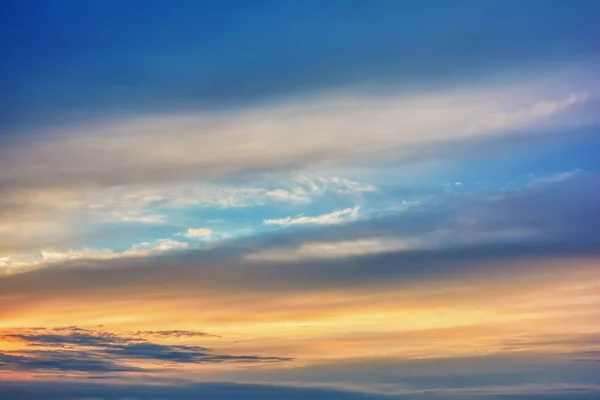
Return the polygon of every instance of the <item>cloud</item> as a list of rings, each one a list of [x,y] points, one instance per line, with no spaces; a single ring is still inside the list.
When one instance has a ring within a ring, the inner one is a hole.
[[[286,203],[292,203],[307,204],[326,196],[335,194],[349,196],[375,191],[376,189],[373,185],[339,177],[326,177],[301,175],[297,176],[284,174],[282,178],[275,181],[263,180],[260,185],[248,186],[232,186],[191,182],[186,184],[150,186],[143,190],[154,194],[157,202],[164,207],[186,207],[191,206],[229,208],[241,208],[271,204]],[[134,192],[128,196],[135,198],[136,193]]]
[[[149,10],[127,11],[112,3],[91,13],[84,5],[54,5],[56,13],[42,12],[47,16],[39,20],[28,37],[17,28],[29,23],[31,17],[17,8],[5,12],[6,39],[1,42],[9,51],[0,85],[7,88],[0,97],[2,130],[13,132],[19,128],[73,120],[87,120],[99,117],[118,118],[157,112],[242,107],[358,82],[375,82],[381,85],[399,85],[403,91],[456,84],[484,75],[524,69],[535,77],[550,64],[597,60],[595,16],[599,8],[593,1],[567,5],[555,3],[541,11],[536,3],[521,3],[508,10],[501,1],[481,4],[468,2],[457,6],[445,5],[433,8],[427,3],[403,4],[391,3],[365,9],[349,7],[343,14],[333,8],[317,14],[311,4],[287,4],[281,7],[230,8],[225,5],[186,5],[186,12],[172,21],[160,17],[177,11],[173,5],[162,6],[160,16]],[[60,59],[44,51],[51,44],[64,49]],[[90,49],[90,42],[104,52],[101,60]],[[123,34],[114,33],[115,23],[123,27]],[[128,37],[118,46],[111,45],[124,35]],[[198,25],[210,13],[212,20]],[[432,62],[432,53],[444,62]],[[17,99],[9,93],[22,93]],[[464,10],[458,18],[455,10]],[[27,53],[17,51],[26,47]],[[468,40],[479,36],[479,41]]]
[[[126,344],[130,339],[117,336],[117,335],[109,333],[84,329],[75,326],[71,327],[62,327],[51,329],[38,329],[16,333],[10,333],[2,334],[1,337],[5,339],[17,339],[26,342],[29,346],[62,347],[72,345],[89,347],[90,346],[109,346],[119,344]]]
[[[351,208],[342,213],[310,217],[299,217],[297,221],[307,223],[306,229],[241,238],[223,243],[210,250],[197,250],[185,253],[141,258],[134,257],[97,260],[91,264],[102,268],[77,272],[77,258],[64,264],[70,268],[59,268],[0,279],[0,292],[13,293],[31,288],[31,293],[69,292],[78,283],[84,288],[101,287],[108,284],[127,285],[145,275],[144,282],[155,281],[180,285],[186,282],[210,282],[217,286],[253,289],[253,284],[259,287],[299,285],[337,285],[381,280],[384,276],[391,279],[409,276],[413,279],[438,279],[440,273],[459,273],[488,268],[487,264],[501,261],[555,257],[597,256],[598,242],[597,203],[600,196],[598,177],[592,173],[552,184],[531,186],[491,196],[487,193],[448,197],[402,212],[349,221],[355,211]],[[314,262],[302,256],[302,268],[283,260],[268,266],[250,259],[270,254],[288,254],[292,258],[303,253],[326,253],[330,253],[327,259]],[[345,268],[348,256],[358,257],[352,269]],[[291,225],[295,218],[275,220],[276,224]],[[324,224],[340,221],[346,224]],[[343,244],[336,253],[336,244]],[[163,268],[166,261],[170,268]],[[395,253],[389,253],[396,246]]]
[[[512,242],[516,240],[531,240],[539,236],[538,232],[530,230],[513,230],[484,232],[478,230],[472,231],[465,229],[447,229],[443,228],[426,234],[408,237],[376,237],[365,239],[309,242],[303,242],[296,246],[282,246],[264,251],[259,251],[249,254],[246,258],[250,260],[295,261],[325,258],[333,258],[358,257],[373,254],[383,254],[387,253],[432,250],[438,250],[453,247],[493,243]]]
[[[210,179],[319,166],[355,165],[366,161],[377,162],[414,157],[432,147],[441,152],[450,143],[482,137],[492,137],[508,132],[539,128],[552,122],[555,128],[568,120],[594,93],[587,93],[576,87],[564,89],[557,78],[500,85],[496,83],[461,89],[445,89],[437,93],[401,94],[368,92],[322,94],[310,98],[296,99],[274,106],[200,115],[169,115],[133,118],[74,128],[67,128],[59,133],[41,132],[39,141],[32,141],[20,146],[6,145],[0,152],[0,181],[3,191],[26,187],[72,187],[84,184],[107,186]],[[177,132],[177,140],[173,140],[164,132]],[[137,151],[141,141],[144,145],[144,152]],[[94,140],[101,134],[103,141]]]
[[[189,228],[186,232],[181,235],[189,238],[202,239],[209,239],[212,237],[213,233],[212,229],[206,228]]]
[[[97,372],[104,371],[134,371],[151,370],[156,366],[128,366],[134,360],[146,360],[152,362],[168,362],[177,364],[238,363],[279,362],[291,360],[287,358],[243,355],[216,354],[208,348],[190,345],[169,345],[150,342],[138,336],[123,336],[101,331],[71,327],[67,328],[25,330],[4,333],[1,337],[5,340],[17,340],[25,343],[26,349],[0,353],[0,367],[10,370],[32,370]],[[153,336],[161,338],[176,337],[206,337],[210,335],[174,330],[176,331],[140,332],[140,336]],[[46,350],[49,348],[59,348],[60,350]]]
[[[94,249],[72,250],[62,251],[50,249],[41,249],[39,257],[28,255],[7,256],[0,258],[0,271],[6,274],[19,273],[60,263],[77,260],[106,260],[123,258],[156,256],[168,252],[185,250],[191,247],[189,243],[168,239],[159,239],[153,242],[144,242],[135,244],[130,248],[123,251],[116,251],[108,249]]]
[[[222,338],[169,338],[142,336],[143,340],[157,345],[190,344],[202,346],[205,339],[215,350],[168,348],[113,348],[110,357],[131,356],[131,365],[160,362],[142,355],[155,354],[162,359],[195,359],[183,373],[200,370],[203,363],[230,371],[242,369],[222,358],[215,360],[211,355],[277,355],[291,358],[290,367],[329,361],[342,351],[345,357],[366,358],[379,353],[392,357],[409,358],[523,351],[559,354],[590,349],[589,343],[515,346],[510,340],[542,341],[552,335],[569,335],[580,330],[599,331],[590,321],[598,321],[598,238],[596,210],[600,193],[596,175],[586,174],[556,183],[489,192],[451,194],[401,212],[375,215],[342,225],[310,225],[302,229],[284,229],[224,242],[208,250],[197,250],[147,257],[63,262],[51,268],[0,278],[0,308],[5,326],[19,326],[24,320],[40,326],[48,321],[76,320],[81,324],[115,324],[122,332],[195,328],[195,321],[207,322],[201,329],[220,334]],[[266,262],[259,256],[282,253]]]
[[[304,175],[295,177],[293,186],[288,189],[276,189],[270,190],[265,193],[266,197],[272,200],[284,201],[300,203],[309,203],[316,199],[329,195],[359,196],[365,193],[374,192],[378,189],[372,184],[357,182],[352,180],[334,176],[332,177],[311,177]]]
[[[354,257],[380,253],[395,252],[405,250],[413,250],[417,248],[415,243],[410,242],[412,241],[390,238],[374,238],[368,239],[345,241],[323,242],[310,242],[302,243],[299,247],[274,249],[248,254],[247,260],[282,261],[297,261],[309,259],[330,258]]]
[[[62,249],[71,248],[76,253],[74,243],[80,243],[77,247],[86,247],[89,239],[95,240],[108,229],[116,229],[119,237],[125,237],[132,245],[140,239],[130,237],[132,232],[141,233],[159,232],[163,235],[184,225],[181,215],[200,208],[216,212],[223,210],[262,206],[276,207],[281,206],[307,205],[320,200],[324,201],[349,199],[359,202],[363,194],[377,190],[373,185],[340,177],[298,176],[284,175],[274,179],[266,180],[250,185],[234,185],[230,183],[213,183],[191,182],[186,184],[138,185],[104,188],[82,186],[71,190],[50,189],[12,192],[0,199],[0,263],[17,270],[18,265],[26,266],[37,259],[40,250]],[[107,251],[87,249],[87,253],[94,252],[108,256]],[[129,245],[123,242],[120,247]],[[214,238],[225,236],[221,234]]]
[[[301,216],[294,218],[288,217],[277,219],[267,219],[262,222],[266,225],[286,226],[295,225],[333,225],[346,223],[357,220],[359,208],[355,207],[353,208],[348,208],[331,212],[331,213],[321,215],[313,217],[305,216]]]
[[[517,351],[558,353],[590,349],[589,344],[524,345],[518,350],[509,340],[540,341],[550,335],[567,336],[580,330],[599,331],[597,326],[589,322],[598,320],[598,234],[595,220],[599,187],[593,174],[547,185],[525,186],[490,198],[489,193],[468,194],[421,205],[408,212],[383,215],[342,225],[317,225],[303,229],[280,229],[265,235],[234,239],[208,250],[195,250],[152,257],[67,262],[57,266],[0,279],[0,311],[6,324],[17,325],[22,321],[75,320],[82,324],[116,323],[123,332],[195,328],[194,321],[207,321],[201,328],[222,335],[221,339],[144,337],[150,342],[196,344],[204,339],[225,355],[271,355],[293,358],[291,366],[329,361],[343,350],[344,357],[369,357],[381,351],[391,357],[408,358]],[[228,370],[241,368],[203,356],[210,365],[218,364]],[[179,349],[157,349],[158,357],[167,357],[160,352],[176,351],[172,357],[186,358]],[[435,334],[427,333],[428,328],[464,328]],[[531,237],[520,234],[531,230],[541,233]],[[134,366],[147,359],[135,358]],[[418,331],[412,337],[404,331]]]
[[[39,350],[35,351],[26,351],[16,354],[0,352],[0,370],[38,372],[38,371],[59,372],[69,372],[73,371],[84,372],[124,372],[141,371],[141,369],[135,367],[119,364],[103,356],[99,357],[84,351],[83,352],[56,350],[44,351]]]

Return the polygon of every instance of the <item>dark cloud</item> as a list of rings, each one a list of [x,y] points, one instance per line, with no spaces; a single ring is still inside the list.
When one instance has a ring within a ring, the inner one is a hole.
[[[127,337],[101,331],[83,329],[76,327],[26,330],[22,332],[14,332],[1,335],[2,339],[24,341],[29,349],[0,353],[0,366],[10,370],[48,370],[94,372],[123,371],[139,371],[143,369],[124,365],[128,360],[141,359],[160,362],[198,364],[203,363],[250,362],[273,362],[290,361],[288,358],[243,355],[239,356],[216,354],[206,347],[183,345],[168,345],[153,343],[137,337]],[[60,350],[46,350],[46,348],[60,348]],[[31,346],[40,349],[30,350]]]
[[[0,370],[37,372],[41,371],[50,372],[66,372],[70,371],[94,373],[107,372],[115,372],[142,371],[138,368],[124,365],[115,360],[105,357],[101,354],[88,351],[60,350],[30,350],[11,353],[4,353],[0,352]]]
[[[86,329],[75,326],[70,327],[59,327],[51,329],[41,328],[31,328],[23,333],[11,333],[0,336],[7,339],[19,339],[27,342],[31,345],[40,346],[62,347],[70,345],[85,346],[113,346],[126,344],[137,341],[143,341],[142,337],[152,336],[157,338],[208,337],[218,337],[220,336],[198,331],[178,330],[140,331],[130,332],[130,337],[118,336],[114,334],[97,330]],[[46,332],[40,335],[39,331]]]
[[[109,333],[84,329],[76,327],[62,327],[51,329],[40,328],[28,332],[18,333],[11,333],[0,336],[6,339],[18,339],[27,342],[28,345],[33,346],[59,347],[78,346],[82,346],[86,347],[93,346],[112,346],[120,344],[126,344],[135,339],[131,338],[125,338]]]
[[[233,362],[260,362],[283,361],[289,361],[289,358],[250,356],[241,356],[219,355],[212,354],[209,349],[197,346],[165,345],[145,342],[137,342],[124,345],[118,345],[109,347],[104,350],[107,353],[121,358],[130,359],[145,359],[166,361],[184,363],[210,363]]]

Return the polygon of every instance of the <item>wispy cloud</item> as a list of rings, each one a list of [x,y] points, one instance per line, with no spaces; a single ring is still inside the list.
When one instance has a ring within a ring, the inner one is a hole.
[[[189,249],[190,245],[188,242],[183,242],[170,239],[160,239],[153,242],[144,242],[135,244],[131,248],[121,251],[106,249],[57,250],[49,249],[42,249],[38,255],[11,255],[0,258],[0,271],[9,274],[19,272],[25,272],[29,270],[59,263],[77,260],[106,260],[122,258],[155,256],[166,252]]]
[[[102,126],[79,127],[72,131],[44,136],[44,140],[17,147],[5,146],[0,152],[0,184],[4,187],[74,186],[84,183],[107,185],[189,180],[260,171],[277,171],[323,165],[345,165],[367,160],[376,161],[413,156],[427,146],[442,146],[449,142],[464,139],[493,136],[509,131],[545,125],[552,119],[567,115],[595,95],[578,87],[564,88],[557,77],[525,82],[483,85],[460,90],[444,90],[437,93],[417,94],[323,94],[310,99],[296,100],[267,109],[258,107],[230,113],[180,116],[164,116],[115,121]],[[164,132],[178,132],[176,142]],[[140,142],[145,143],[143,153],[137,148]],[[102,142],[93,139],[102,133]],[[289,140],[281,140],[283,131]],[[107,165],[106,159],[114,160]]]
[[[265,182],[266,186],[244,187],[195,186],[190,185],[167,190],[161,195],[161,199],[166,200],[166,205],[177,206],[199,206],[206,207],[239,208],[281,203],[290,203],[307,204],[331,194],[339,194],[349,196],[353,196],[376,191],[375,185],[339,177],[311,177],[304,175],[283,178],[282,182],[271,183]]]
[[[348,208],[335,211],[317,216],[308,216],[288,217],[276,219],[267,219],[262,222],[266,225],[286,226],[295,225],[330,225],[341,224],[357,220],[358,218],[359,210],[358,206],[353,208]]]
[[[376,191],[374,185],[339,177],[299,176],[283,174],[279,179],[263,180],[250,185],[213,184],[198,182],[151,185],[137,185],[106,188],[80,187],[69,190],[46,189],[32,190],[18,190],[7,194],[0,199],[0,257],[17,257],[22,253],[36,252],[44,248],[53,247],[55,243],[74,241],[84,233],[93,231],[108,225],[151,225],[151,229],[177,224],[183,224],[180,215],[192,208],[201,208],[214,211],[262,206],[308,205],[319,200],[346,198],[356,200],[366,193]]]

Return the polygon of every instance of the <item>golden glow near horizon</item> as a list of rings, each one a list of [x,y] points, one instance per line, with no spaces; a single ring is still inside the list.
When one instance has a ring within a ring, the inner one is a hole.
[[[537,262],[548,264],[546,272],[498,275],[491,279],[476,277],[469,280],[424,283],[407,286],[386,283],[372,289],[358,287],[335,290],[309,289],[286,293],[276,291],[271,295],[253,299],[242,291],[228,293],[228,301],[215,294],[202,294],[202,287],[211,283],[200,284],[197,291],[185,287],[167,291],[158,283],[142,292],[133,287],[118,299],[107,297],[100,291],[92,295],[63,293],[62,299],[33,301],[35,293],[13,312],[3,310],[0,325],[4,338],[0,340],[0,350],[15,352],[32,348],[29,342],[5,336],[11,333],[22,332],[24,328],[77,326],[127,337],[141,331],[155,331],[167,326],[172,330],[205,332],[216,336],[152,338],[153,342],[171,345],[199,345],[211,348],[217,354],[271,356],[291,358],[282,368],[374,358],[405,360],[528,353],[570,354],[589,348],[585,333],[594,334],[600,327],[595,322],[600,304],[600,273],[595,259],[564,259]],[[243,363],[170,366],[186,374],[210,371],[242,371],[249,366]],[[152,361],[131,359],[131,365],[153,365]],[[569,265],[568,274],[561,266]],[[7,378],[17,379],[20,373]]]

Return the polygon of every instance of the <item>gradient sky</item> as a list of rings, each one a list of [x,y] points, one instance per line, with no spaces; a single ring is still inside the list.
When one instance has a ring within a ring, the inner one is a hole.
[[[0,0],[0,398],[13,400],[154,399],[276,400],[526,399],[600,399],[600,2],[595,0],[326,0],[320,1]]]

